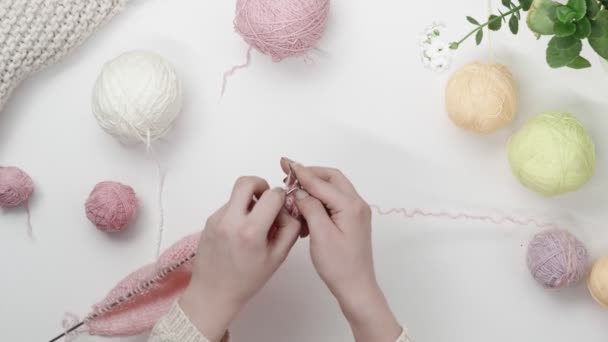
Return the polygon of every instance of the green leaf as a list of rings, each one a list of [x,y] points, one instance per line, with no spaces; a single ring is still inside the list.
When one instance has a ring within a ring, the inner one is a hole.
[[[517,18],[513,15],[512,15],[509,21],[509,27],[510,29],[513,34],[517,34],[519,29],[519,22]]]
[[[459,48],[459,44],[456,42],[452,42],[451,44],[450,42],[449,48],[455,50],[457,50]]]
[[[560,22],[556,22],[554,28],[555,36],[558,37],[565,37],[573,35],[576,31],[576,25],[573,23],[567,23],[565,24]]]
[[[531,7],[533,3],[533,0],[519,0],[520,5],[521,5],[523,10],[526,11],[528,11]]]
[[[586,0],[587,8],[587,15],[591,18],[595,18],[600,9],[600,5],[597,0]]]
[[[480,25],[478,21],[470,16],[467,16],[466,18],[470,23],[478,26]]]
[[[511,0],[502,0],[502,2],[503,6],[508,7],[510,7],[511,3]]]
[[[491,15],[489,18],[488,27],[490,30],[497,31],[501,29],[502,23],[499,17],[495,15]]]
[[[481,29],[479,29],[476,35],[476,44],[479,45],[481,44],[483,37],[483,30]]]
[[[591,46],[599,55],[605,59],[608,59],[608,10],[604,9],[599,11],[595,19],[591,23],[591,32],[588,38],[588,40]]]
[[[529,12],[527,20],[528,27],[534,32],[545,35],[553,35],[555,22],[557,22],[556,9],[561,5],[551,0],[536,0]]]
[[[557,68],[565,66],[571,63],[580,53],[582,49],[582,45],[581,41],[572,37],[553,37],[549,42],[546,52],[546,59],[548,64],[553,68]]]
[[[557,8],[556,12],[557,18],[560,22],[565,23],[573,22],[577,15],[577,13],[569,7],[562,5]]]
[[[581,56],[577,56],[574,60],[567,65],[569,67],[575,69],[582,69],[591,67],[591,63],[588,60]]]
[[[584,39],[588,37],[590,35],[591,31],[591,22],[585,17],[580,21],[576,23],[576,30],[574,34],[574,37],[578,39]]]
[[[502,20],[506,25],[507,23],[507,21],[506,21],[504,13],[502,11],[498,10],[498,11],[500,14]]]
[[[587,11],[587,7],[586,0],[568,0],[567,6],[575,12],[576,14],[575,20],[578,21],[585,17]]]

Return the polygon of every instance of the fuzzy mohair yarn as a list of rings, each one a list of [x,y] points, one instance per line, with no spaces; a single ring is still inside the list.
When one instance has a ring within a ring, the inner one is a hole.
[[[85,204],[86,214],[88,218],[99,230],[107,232],[118,232],[126,229],[135,218],[137,214],[138,202],[134,190],[129,186],[116,182],[105,181],[97,184],[91,193]]]
[[[249,45],[262,53],[272,57],[273,61],[278,62],[286,58],[301,55],[313,47],[325,31],[330,5],[329,0],[238,0],[234,25],[235,29]]]
[[[476,62],[465,65],[454,73],[450,78],[446,86],[445,99],[446,110],[451,120],[459,127],[477,133],[490,133],[510,123],[516,114],[518,105],[517,90],[510,71],[504,65],[494,64],[484,64]]]
[[[107,132],[126,144],[149,143],[164,136],[172,126],[182,107],[182,88],[176,72],[171,64],[161,56],[153,52],[145,51],[132,51],[123,54],[105,64],[94,86],[92,105],[94,114],[99,125]]]
[[[568,192],[575,191],[588,182],[594,173],[596,160],[594,144],[581,122],[569,113],[555,112],[547,112],[534,117],[512,136],[508,146],[508,157],[513,173],[525,187],[546,196],[553,196]]]
[[[28,201],[33,192],[33,182],[30,176],[22,170],[16,167],[0,167],[0,207],[5,208],[10,208],[19,206]]]
[[[596,261],[592,268],[590,275],[588,279],[588,288],[592,297],[593,297],[596,302],[605,307],[608,307],[608,257],[603,257]]]
[[[528,245],[527,262],[528,268],[535,279],[546,288],[562,288],[571,286],[581,281],[586,275],[588,263],[588,255],[587,250],[583,244],[573,235],[566,230],[552,229],[537,234]]]

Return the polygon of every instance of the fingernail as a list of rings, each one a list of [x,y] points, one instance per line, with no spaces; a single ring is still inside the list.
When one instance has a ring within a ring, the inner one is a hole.
[[[281,160],[286,161],[289,163],[293,163],[294,162],[290,159],[286,157],[281,157]]]
[[[295,195],[298,200],[301,200],[306,198],[310,196],[309,195],[306,191],[300,189],[300,190],[297,191]]]
[[[276,187],[272,189],[272,191],[280,193],[283,193],[285,190],[283,188],[279,187]]]

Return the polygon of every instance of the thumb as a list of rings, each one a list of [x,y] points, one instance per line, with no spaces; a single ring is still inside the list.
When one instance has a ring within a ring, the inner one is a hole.
[[[309,195],[305,190],[298,190],[295,195],[296,197],[296,204],[302,216],[306,221],[309,229],[311,238],[314,238],[329,234],[332,230],[337,228],[329,216],[325,207],[319,200]]]

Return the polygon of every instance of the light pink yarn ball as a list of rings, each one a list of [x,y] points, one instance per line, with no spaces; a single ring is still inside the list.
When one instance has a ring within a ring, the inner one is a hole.
[[[0,207],[7,208],[16,207],[27,201],[31,196],[33,192],[33,182],[30,176],[21,169],[14,167],[0,167]]]
[[[314,46],[321,37],[325,29],[330,5],[328,0],[238,0],[236,14],[234,22],[235,29],[249,45],[255,48],[264,54],[271,56],[273,60],[277,62],[289,57],[301,55]]]
[[[88,218],[99,230],[107,232],[118,232],[124,230],[133,221],[137,214],[138,202],[134,190],[129,186],[115,182],[105,181],[96,185],[85,204],[86,213]]]

